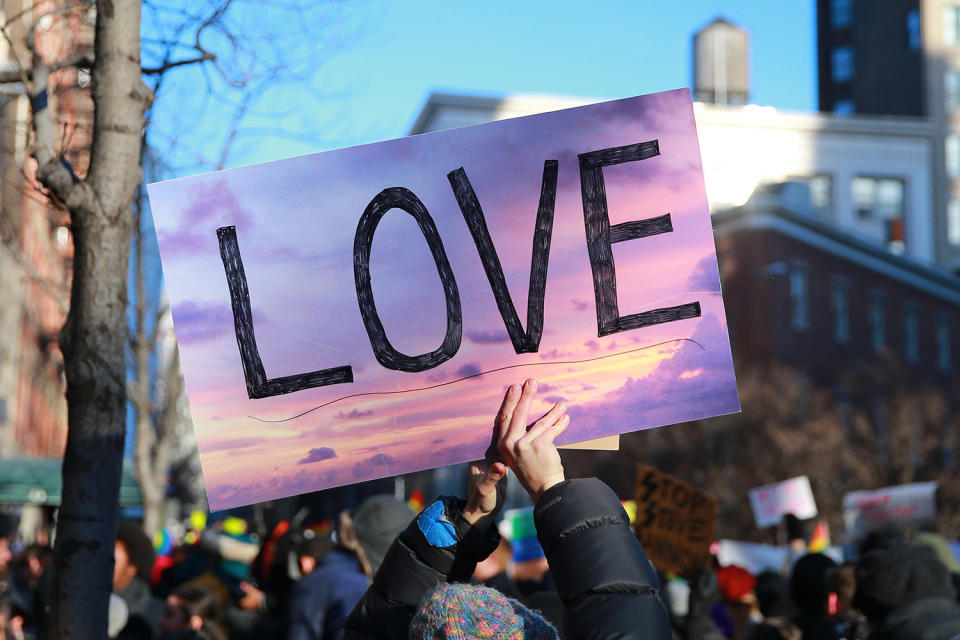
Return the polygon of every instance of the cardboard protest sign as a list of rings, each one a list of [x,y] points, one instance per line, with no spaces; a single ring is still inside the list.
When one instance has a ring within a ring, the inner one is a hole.
[[[211,509],[217,509],[481,458],[492,440],[492,420],[507,385],[531,376],[541,381],[537,412],[563,397],[570,402],[571,424],[560,444],[739,411],[690,95],[685,89],[289,159],[149,185],[149,193]]]
[[[847,530],[855,535],[866,533],[880,526],[890,523],[896,523],[900,525],[917,524],[935,520],[937,515],[936,498],[937,482],[923,482],[896,486],[867,491],[858,491],[845,494],[843,500],[844,523]]]
[[[694,575],[696,571],[708,565],[715,523],[716,505],[715,499],[676,478],[647,465],[639,464],[637,470],[635,531],[652,563],[660,569],[683,575]]]
[[[800,476],[785,481],[752,489],[748,492],[756,523],[759,528],[778,525],[782,520],[783,516],[791,513],[801,520],[812,518],[817,515],[817,510],[809,480],[806,476]]]

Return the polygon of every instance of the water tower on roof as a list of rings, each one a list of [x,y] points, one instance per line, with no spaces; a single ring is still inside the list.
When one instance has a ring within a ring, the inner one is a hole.
[[[745,30],[720,17],[697,32],[693,38],[693,56],[694,100],[718,104],[747,104],[749,97],[749,36]]]

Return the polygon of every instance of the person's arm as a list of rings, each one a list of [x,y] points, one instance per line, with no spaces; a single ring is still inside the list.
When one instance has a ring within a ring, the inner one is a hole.
[[[410,623],[417,607],[428,591],[445,582],[466,582],[472,574],[478,561],[485,559],[499,544],[500,536],[492,520],[502,504],[503,493],[499,483],[506,475],[506,465],[495,463],[485,470],[479,463],[471,463],[471,493],[468,501],[450,497],[441,497],[426,507],[391,545],[370,587],[344,623],[346,640],[366,638],[406,640]]]
[[[569,423],[564,403],[558,403],[546,414],[532,424],[528,424],[528,415],[537,387],[536,381],[529,380],[521,387],[515,384],[508,390],[498,418],[499,434],[498,449],[535,504],[534,518],[540,543],[544,550],[565,609],[565,637],[569,640],[580,638],[672,638],[669,616],[661,601],[655,572],[629,525],[629,520],[617,497],[607,486],[597,479],[566,480],[554,439],[563,433]]]

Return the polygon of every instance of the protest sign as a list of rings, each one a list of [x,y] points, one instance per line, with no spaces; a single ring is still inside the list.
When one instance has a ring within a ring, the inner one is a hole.
[[[647,465],[639,464],[637,470],[637,481],[635,495],[636,508],[635,531],[652,563],[660,569],[691,577],[700,569],[708,565],[715,522],[716,504],[715,499],[676,478]]]
[[[817,510],[809,480],[806,476],[800,476],[782,482],[751,489],[748,494],[757,526],[761,528],[778,525],[785,514],[792,514],[801,520],[812,518],[817,515]]]
[[[717,553],[717,562],[722,566],[729,566],[733,565],[741,567],[756,575],[765,571],[786,572],[789,566],[790,552],[786,546],[776,546],[765,544],[721,539],[718,544]]]
[[[923,482],[896,486],[867,491],[858,491],[845,494],[843,501],[844,524],[848,532],[858,536],[885,524],[894,523],[900,525],[917,524],[934,520],[937,514],[936,505],[937,482]]]
[[[792,562],[796,560],[798,556],[792,553],[789,547],[785,545],[777,546],[765,544],[721,539],[717,546],[717,561],[719,565],[724,566],[737,565],[756,575],[768,571],[772,571],[783,574],[788,573]],[[829,557],[839,564],[844,562],[845,558],[841,547],[827,546],[822,549],[813,553],[821,553]]]
[[[492,441],[492,420],[507,384],[532,376],[541,381],[536,413],[562,398],[570,402],[571,426],[558,442],[565,444],[739,410],[690,95],[685,89],[284,160],[149,185],[149,193],[211,509],[218,509],[481,458]]]

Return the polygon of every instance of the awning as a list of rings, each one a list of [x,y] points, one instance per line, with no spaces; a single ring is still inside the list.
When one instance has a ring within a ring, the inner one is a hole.
[[[0,504],[32,504],[54,506],[59,506],[62,495],[61,460],[54,458],[1,458],[0,463]],[[124,459],[120,491],[120,507],[142,505],[142,500],[138,485],[134,480],[132,462]]]

